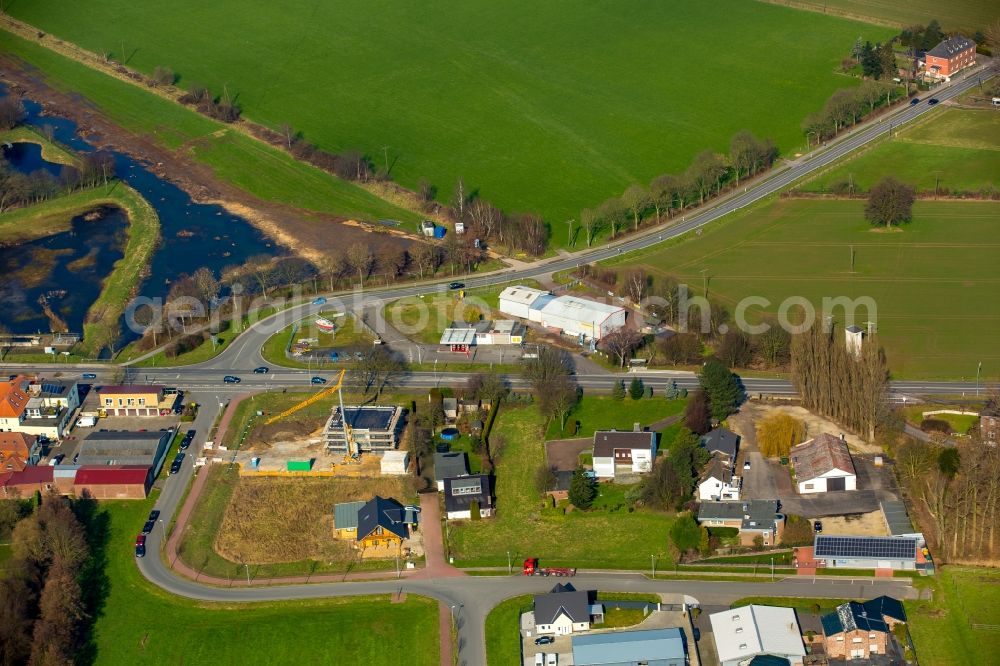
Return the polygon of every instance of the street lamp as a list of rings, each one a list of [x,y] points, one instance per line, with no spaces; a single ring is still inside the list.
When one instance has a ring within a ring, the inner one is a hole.
[[[165,542],[166,540],[166,536],[164,520],[160,519],[158,521],[161,527],[162,537]]]
[[[511,557],[509,549],[507,552],[508,568],[508,575],[512,574],[512,564]]]
[[[655,555],[651,554],[651,564],[652,578],[656,579],[655,578]]]
[[[977,366],[976,387],[976,395],[979,396],[980,373],[981,373],[982,362],[980,361]]]
[[[250,583],[249,568],[247,563],[244,563],[245,570],[246,572],[247,584],[249,587]]]
[[[774,582],[774,560],[773,555],[770,559],[771,563],[771,581]]]

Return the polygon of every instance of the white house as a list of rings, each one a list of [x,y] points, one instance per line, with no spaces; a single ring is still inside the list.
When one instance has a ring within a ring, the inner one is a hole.
[[[750,605],[711,614],[709,617],[716,645],[719,660],[723,666],[743,666],[759,655],[769,655],[786,659],[791,666],[801,666],[806,655],[798,622],[794,610],[790,608],[756,605]]]
[[[603,622],[603,606],[589,603],[590,595],[587,591],[578,591],[570,584],[557,584],[550,593],[534,596],[534,616],[536,632],[540,635],[568,635],[578,632],[590,630],[592,618]]]
[[[614,479],[616,474],[632,474],[647,473],[651,470],[657,454],[656,434],[652,432],[620,431],[598,431],[594,433],[593,460],[593,469],[598,479]]]
[[[794,470],[799,494],[806,494],[840,490],[856,490],[857,486],[856,472],[845,440],[823,433],[814,438],[791,448],[790,460]]]
[[[733,476],[731,466],[722,456],[717,454],[713,457],[702,476],[698,488],[698,495],[700,500],[729,500],[738,501],[740,497],[740,478]]]

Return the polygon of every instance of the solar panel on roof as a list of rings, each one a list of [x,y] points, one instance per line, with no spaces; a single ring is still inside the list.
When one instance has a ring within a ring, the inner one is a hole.
[[[816,536],[814,555],[818,557],[884,559],[915,559],[917,544],[916,539],[909,539],[885,537],[850,537]]]

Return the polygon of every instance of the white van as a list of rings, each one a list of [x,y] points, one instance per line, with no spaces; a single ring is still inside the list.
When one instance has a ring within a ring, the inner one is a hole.
[[[544,660],[545,656],[544,653],[536,653],[534,662],[535,666],[544,666]]]
[[[556,653],[548,653],[546,656],[545,666],[558,666],[558,659]]]

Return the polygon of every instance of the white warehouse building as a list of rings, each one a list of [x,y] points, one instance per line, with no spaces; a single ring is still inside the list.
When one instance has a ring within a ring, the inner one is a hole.
[[[626,310],[622,307],[568,295],[556,297],[547,292],[522,286],[514,286],[506,289],[500,294],[499,309],[502,313],[527,319],[570,336],[583,336],[588,339],[599,340],[612,332],[625,326]]]

